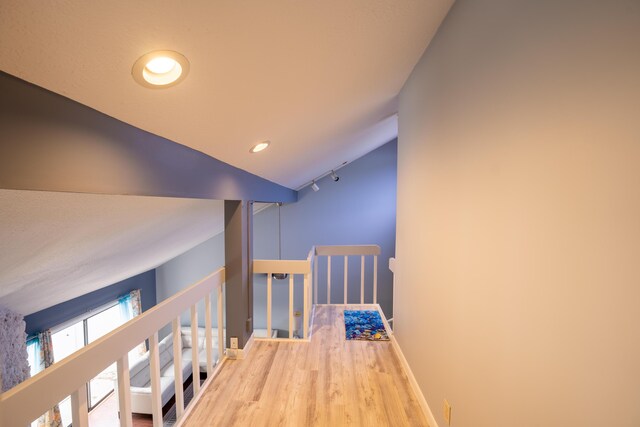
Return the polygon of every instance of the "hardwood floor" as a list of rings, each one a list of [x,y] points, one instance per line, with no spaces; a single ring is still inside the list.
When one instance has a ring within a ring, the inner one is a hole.
[[[316,306],[313,335],[310,343],[256,341],[246,360],[229,360],[223,365],[219,374],[204,392],[183,426],[189,427],[214,426],[422,426],[428,425],[390,342],[345,341],[343,309],[371,308],[371,306],[350,305],[346,306]]]
[[[89,412],[89,427],[116,427],[120,426],[120,421],[118,413],[119,409],[118,402],[116,398],[115,393],[111,393],[95,408]],[[133,413],[132,416],[132,427],[153,427],[153,420],[151,415]],[[170,421],[167,421],[167,412],[173,412],[173,418],[169,419],[175,419],[175,399],[171,398],[163,408],[165,425],[171,425]],[[185,395],[187,405],[191,399],[192,393],[191,389],[192,377],[190,375],[184,383]],[[185,391],[189,388],[189,392]]]

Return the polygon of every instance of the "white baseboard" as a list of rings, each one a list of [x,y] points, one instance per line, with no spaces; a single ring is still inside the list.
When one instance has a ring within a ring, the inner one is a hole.
[[[409,380],[410,384],[427,419],[429,427],[439,427],[428,404],[406,359],[400,347],[394,334],[391,334],[390,338],[392,345]]]
[[[253,345],[254,340],[254,336],[253,331],[250,337],[245,344],[244,348],[240,349],[231,349],[227,348],[225,353],[228,358],[234,360],[240,360],[245,359],[248,355]]]
[[[429,427],[439,427],[430,408],[427,403],[425,398],[399,345],[394,333],[389,324],[379,304],[375,304],[389,335],[392,346],[405,372],[416,397],[428,421]]]

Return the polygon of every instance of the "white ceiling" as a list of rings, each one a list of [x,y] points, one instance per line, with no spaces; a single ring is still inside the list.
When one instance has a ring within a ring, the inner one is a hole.
[[[222,201],[169,198],[81,194],[7,190],[0,191],[0,304],[22,314],[26,315],[79,296],[154,268],[223,231],[223,205]]]
[[[351,161],[391,139],[398,131],[394,116],[397,94],[451,5],[452,0],[336,0],[310,1],[277,0],[217,1],[169,1],[3,0],[0,4],[0,69],[77,101],[133,125],[204,152],[233,165],[294,189],[345,161]],[[130,70],[137,57],[156,49],[178,50],[188,58],[192,67],[186,80],[173,88],[158,90],[146,89],[134,82]],[[264,153],[250,155],[248,151],[255,142],[270,139],[273,145]]]
[[[351,0],[295,1],[291,0],[201,1],[178,2],[172,1],[1,0],[0,5],[0,69],[138,127],[206,153],[228,163],[294,189],[333,168],[364,155],[397,135],[396,96],[449,8],[453,0]],[[0,190],[0,304],[26,315],[152,269],[222,231],[222,204],[217,201]],[[139,56],[156,49],[176,50],[188,57],[191,67],[187,79],[171,89],[149,90],[134,82],[130,68]],[[251,155],[248,148],[266,138],[273,142],[269,150]]]

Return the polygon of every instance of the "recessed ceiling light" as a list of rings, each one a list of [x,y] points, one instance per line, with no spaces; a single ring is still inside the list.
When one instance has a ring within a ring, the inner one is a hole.
[[[270,141],[263,141],[253,146],[250,150],[251,153],[256,153],[264,150],[270,145]]]
[[[138,59],[134,64],[132,71],[133,78],[141,85],[150,88],[165,88],[173,86],[177,84],[185,78],[189,70],[189,63],[185,57],[177,52],[164,50],[149,52]]]

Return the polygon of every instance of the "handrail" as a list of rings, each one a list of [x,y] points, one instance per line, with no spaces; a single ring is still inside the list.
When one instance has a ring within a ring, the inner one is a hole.
[[[332,258],[337,256],[344,257],[343,304],[348,304],[348,256],[361,256],[360,271],[360,304],[365,304],[365,256],[373,256],[373,300],[373,304],[377,304],[377,268],[378,257],[381,253],[381,248],[377,245],[335,245],[333,246],[316,246],[311,250],[315,256],[313,261],[314,291],[313,301],[318,305],[318,289],[319,285],[318,276],[318,263],[315,258],[322,256],[327,256],[327,280],[326,284],[327,294],[327,304],[332,304],[331,293],[331,278]]]
[[[253,260],[253,273],[279,273],[302,274],[306,274],[310,273],[310,266],[308,260]]]
[[[0,427],[24,426],[29,424],[67,396],[71,395],[74,402],[83,405],[83,393],[88,382],[107,367],[116,361],[120,362],[127,359],[127,353],[138,344],[146,339],[151,337],[152,353],[154,344],[157,352],[157,331],[176,318],[185,310],[207,296],[215,289],[221,289],[225,279],[225,269],[221,268],[203,279],[150,309],[70,356],[54,364],[36,375],[4,393],[0,394]],[[150,357],[152,372],[157,353]],[[77,408],[74,408],[74,427],[76,427],[76,419]],[[154,425],[161,425],[162,420],[158,421],[154,419]]]
[[[381,251],[380,246],[376,245],[333,245],[331,246],[315,246],[315,255],[334,256],[364,255],[380,255]]]
[[[312,304],[311,299],[311,256],[306,260],[253,260],[253,274],[267,273],[267,337],[271,337],[272,333],[272,274],[289,274],[289,339],[293,339],[294,321],[294,275],[299,274],[304,276],[303,291],[304,295],[303,300],[303,340],[309,340],[309,330],[310,312]]]

